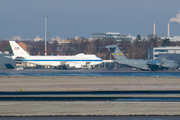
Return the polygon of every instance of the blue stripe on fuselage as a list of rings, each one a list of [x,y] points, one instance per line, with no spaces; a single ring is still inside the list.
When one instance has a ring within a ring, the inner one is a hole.
[[[46,59],[48,60],[42,59],[15,59],[18,61],[37,61],[41,62],[50,61],[65,61],[78,62],[78,61],[81,62],[85,62],[98,61],[103,61],[101,60],[67,60],[69,59],[64,60],[60,59],[61,60],[54,60]]]

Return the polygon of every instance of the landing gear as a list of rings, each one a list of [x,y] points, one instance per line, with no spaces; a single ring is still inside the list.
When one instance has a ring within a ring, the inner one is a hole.
[[[93,66],[87,66],[88,69],[95,69],[95,67]]]
[[[54,69],[60,69],[58,67],[54,67]]]
[[[67,69],[68,68],[64,65],[65,66],[59,66],[58,69],[63,70],[63,69]]]
[[[65,68],[62,66],[60,66],[59,69],[61,69],[61,70]]]
[[[91,69],[91,66],[88,66],[88,69]]]
[[[63,66],[55,66],[54,69],[58,69],[62,70],[63,69],[67,69],[67,67]]]

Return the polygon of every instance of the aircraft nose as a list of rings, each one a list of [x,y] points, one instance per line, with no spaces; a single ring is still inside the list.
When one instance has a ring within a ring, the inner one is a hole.
[[[176,68],[178,65],[178,63],[176,63]]]
[[[175,62],[174,68],[176,68],[179,64]]]

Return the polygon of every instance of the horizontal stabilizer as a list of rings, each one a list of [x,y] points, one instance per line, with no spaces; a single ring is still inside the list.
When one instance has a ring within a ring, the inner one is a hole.
[[[76,56],[82,56],[86,54],[83,53],[79,53],[79,54],[74,55]]]

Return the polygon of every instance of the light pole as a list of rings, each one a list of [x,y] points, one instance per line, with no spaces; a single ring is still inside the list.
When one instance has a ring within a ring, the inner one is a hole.
[[[47,39],[47,34],[46,36],[47,32],[47,20],[48,16],[46,14],[44,15],[45,21],[45,57],[47,54],[47,48],[46,45],[47,47],[46,43]]]
[[[111,61],[111,52],[110,54],[110,59]],[[110,66],[111,66],[111,62],[110,61]]]

